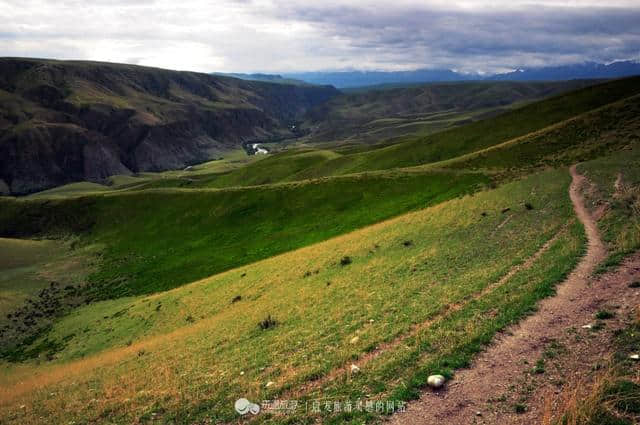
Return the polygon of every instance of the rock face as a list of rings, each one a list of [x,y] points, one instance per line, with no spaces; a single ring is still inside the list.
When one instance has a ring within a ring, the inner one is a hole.
[[[110,175],[180,168],[218,156],[225,151],[240,147],[243,142],[275,139],[292,136],[291,124],[309,109],[339,93],[332,87],[287,85],[250,81],[211,75],[116,64],[4,58],[0,64],[0,191],[15,194],[24,194],[79,180],[99,181]]]

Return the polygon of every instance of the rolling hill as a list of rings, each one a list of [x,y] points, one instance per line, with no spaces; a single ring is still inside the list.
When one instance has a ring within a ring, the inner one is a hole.
[[[442,132],[377,146],[301,147],[234,166],[128,178],[110,186],[65,187],[33,198],[0,198],[0,237],[0,252],[13,252],[0,266],[9,279],[0,280],[0,296],[25,301],[17,310],[2,303],[1,333],[0,421],[9,423],[74,422],[110,423],[185,423],[344,424],[381,423],[388,411],[375,409],[376,403],[404,403],[419,396],[431,373],[451,378],[502,332],[535,311],[538,301],[550,296],[579,261],[588,243],[581,220],[577,220],[569,190],[582,192],[598,221],[608,253],[603,269],[614,267],[639,247],[640,78],[628,78],[585,87]],[[241,418],[232,406],[240,396],[252,400],[296,400],[304,407],[316,401],[357,400],[375,407],[349,411],[300,409],[287,415],[266,410],[256,416]],[[515,383],[504,403],[512,412],[524,403],[526,384]],[[591,184],[578,187],[567,167],[576,163]],[[587,340],[599,330],[578,328],[569,337]],[[541,370],[520,375],[546,377]],[[42,260],[52,250],[58,255]]]
[[[546,83],[504,83],[478,82],[440,83],[405,86],[375,87],[347,92],[311,109],[306,115],[301,127],[309,130],[310,136],[305,140],[311,143],[327,142],[358,143],[375,143],[397,141],[410,136],[418,136],[446,130],[451,127],[483,119],[506,112],[511,108],[521,106],[525,103],[595,84],[598,80],[575,80]]]

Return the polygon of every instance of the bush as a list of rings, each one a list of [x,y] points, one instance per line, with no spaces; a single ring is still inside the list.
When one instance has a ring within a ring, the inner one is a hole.
[[[340,265],[343,266],[345,266],[350,264],[352,263],[352,259],[348,256],[344,256],[340,261]]]
[[[275,327],[277,324],[276,320],[272,319],[270,315],[266,316],[268,317],[257,324],[259,325],[260,329],[265,330]]]
[[[595,318],[601,320],[611,319],[614,317],[614,313],[605,310],[601,310],[596,313]]]

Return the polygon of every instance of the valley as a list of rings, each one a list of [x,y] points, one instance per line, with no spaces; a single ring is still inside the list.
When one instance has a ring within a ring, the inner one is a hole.
[[[501,376],[503,386],[461,409],[438,398],[478,393],[478,387],[464,388],[465,377],[478,371],[473,365],[497,363],[500,371],[513,367],[499,361],[507,337],[534,319],[568,311],[565,290],[585,303],[593,297],[586,282],[614,281],[610,297],[572,317],[576,343],[606,345],[637,321],[634,259],[640,244],[640,78],[554,83],[461,83],[397,88],[340,94],[327,87],[248,82],[226,77],[117,69],[128,83],[101,82],[99,94],[123,92],[103,99],[113,110],[132,109],[131,129],[147,107],[164,125],[181,127],[173,117],[201,116],[191,108],[196,104],[216,115],[202,118],[200,134],[216,152],[214,159],[182,145],[181,137],[148,145],[181,163],[125,163],[126,153],[141,147],[121,146],[114,150],[125,169],[111,167],[98,176],[80,173],[71,178],[42,180],[22,190],[19,175],[1,176],[13,194],[34,193],[0,198],[0,303],[2,338],[0,388],[0,423],[176,423],[353,424],[421,420],[434,414],[458,424],[493,417],[492,424],[543,420],[541,393],[523,386],[543,386],[546,370],[532,370],[550,338],[519,358],[532,364]],[[2,82],[12,104],[25,114],[18,125],[5,125],[0,144],[15,147],[21,131],[38,132],[63,116],[70,120],[76,112],[60,112],[81,93],[76,88],[56,106],[34,105],[21,84]],[[224,136],[207,132],[204,122],[224,120],[237,109],[256,116]],[[616,310],[615,326],[582,327],[599,309]],[[262,406],[259,415],[238,415],[233,403],[243,397]],[[263,135],[269,154],[247,156],[241,144],[255,140]],[[78,83],[77,73],[105,73],[103,65],[66,65]],[[592,355],[583,372],[589,389],[601,369]],[[447,388],[433,393],[426,381],[433,374],[443,375]],[[263,400],[296,400],[294,411],[279,410]],[[550,391],[572,391],[573,382],[552,381]],[[616,411],[623,424],[634,424],[636,413]],[[44,159],[19,161],[32,179],[31,163],[41,167]],[[507,391],[518,395],[493,403],[484,400]],[[50,78],[60,78],[55,62],[45,68]],[[37,316],[43,299],[51,314]],[[96,97],[85,101],[90,112],[97,108]],[[344,410],[346,401],[365,408]],[[556,420],[570,409],[556,409]],[[68,286],[69,295],[53,296]]]

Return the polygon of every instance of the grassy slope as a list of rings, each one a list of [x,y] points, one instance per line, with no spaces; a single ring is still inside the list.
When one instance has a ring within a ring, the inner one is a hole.
[[[38,272],[42,265],[56,256],[60,249],[60,244],[54,241],[36,241],[0,238],[0,282],[0,325],[4,325],[6,320],[5,315],[18,305],[22,304],[27,298],[48,285],[49,281],[41,277]]]
[[[533,307],[570,268],[582,250],[582,231],[575,223],[563,231],[551,250],[530,269],[524,270],[478,299],[473,296],[504,275],[511,267],[524,261],[569,222],[573,214],[567,194],[568,178],[566,171],[552,171],[413,213],[318,244],[211,277],[199,282],[149,297],[122,298],[81,308],[58,323],[47,337],[68,342],[55,361],[43,368],[29,363],[7,369],[1,399],[10,404],[1,411],[4,420],[22,422],[43,416],[55,421],[84,420],[127,422],[158,416],[184,423],[199,419],[233,420],[232,402],[241,395],[256,400],[275,397],[286,388],[295,389],[363,355],[382,342],[406,333],[412,325],[433,318],[435,324],[393,347],[363,367],[364,372],[347,380],[330,381],[320,386],[326,396],[408,399],[430,371],[449,373],[451,368],[462,366],[497,331]],[[261,331],[256,324],[270,313],[279,323],[273,330]],[[60,383],[35,392],[31,385],[66,376]],[[448,314],[446,305],[461,303],[461,309]],[[340,266],[342,256],[351,256],[353,264]],[[262,421],[281,423],[280,419],[261,416]],[[522,207],[525,201],[535,205],[531,212]],[[268,380],[277,383],[267,390],[263,387]],[[335,423],[344,423],[355,418],[337,418]],[[508,214],[499,213],[505,206],[513,209]],[[16,409],[20,403],[28,403],[28,409]],[[241,300],[232,304],[231,299],[241,294]],[[27,392],[14,399],[16,390]]]
[[[115,175],[110,177],[102,184],[87,182],[72,183],[47,190],[27,195],[27,199],[59,199],[63,198],[94,195],[100,193],[127,191],[158,187],[189,187],[192,183],[210,181],[220,174],[228,173],[239,168],[250,168],[251,164],[265,158],[258,156],[248,156],[243,148],[225,152],[225,156],[219,159],[195,165],[188,170],[173,170],[161,172],[146,172],[133,175]]]
[[[336,97],[312,110],[307,116],[307,121],[301,126],[311,128],[311,135],[308,139],[315,143],[322,141],[360,143],[396,138],[418,133],[424,135],[494,114],[499,113],[518,104],[594,84],[594,81],[566,81],[564,82],[539,82],[527,83],[495,82],[480,82],[417,84],[400,87],[373,88],[349,92],[344,95]]]
[[[561,401],[564,413],[560,423],[575,425],[630,425],[637,424],[640,419],[640,386],[637,382],[637,361],[629,358],[630,355],[635,354],[640,343],[640,324],[637,320],[615,335],[613,342],[613,356],[608,361],[604,371],[599,372],[599,377],[595,384],[587,394],[582,394],[577,391],[573,394],[565,394]]]
[[[602,200],[606,203],[604,213],[598,224],[610,252],[609,257],[603,267],[609,267],[618,264],[624,257],[640,248],[640,167],[640,143],[636,143],[621,152],[582,164],[580,168],[594,185],[590,191],[593,211],[603,207]],[[620,176],[620,185],[616,188],[615,183]]]
[[[526,173],[542,165],[551,167],[570,164],[599,157],[609,152],[638,144],[640,127],[640,96],[634,96],[581,115],[556,125],[511,141],[453,159],[432,164],[426,168],[434,167],[481,171],[502,175],[514,175]]]
[[[604,105],[640,93],[640,77],[634,77],[593,86],[523,107],[487,120],[477,122],[447,131],[378,149],[349,156],[345,156],[332,160],[310,169],[305,173],[304,177],[312,177],[341,174],[369,170],[377,170],[398,167],[408,167],[452,158],[509,140],[543,128]]]
[[[435,204],[472,191],[487,183],[487,178],[479,174],[454,174],[437,172],[417,174],[388,173],[384,175],[360,176],[304,184],[221,191],[146,191],[115,195],[48,201],[2,201],[0,212],[0,233],[18,232],[25,234],[78,232],[85,235],[86,242],[105,244],[105,250],[100,271],[92,276],[98,298],[147,293],[169,289],[222,271],[316,242],[401,213]]]

